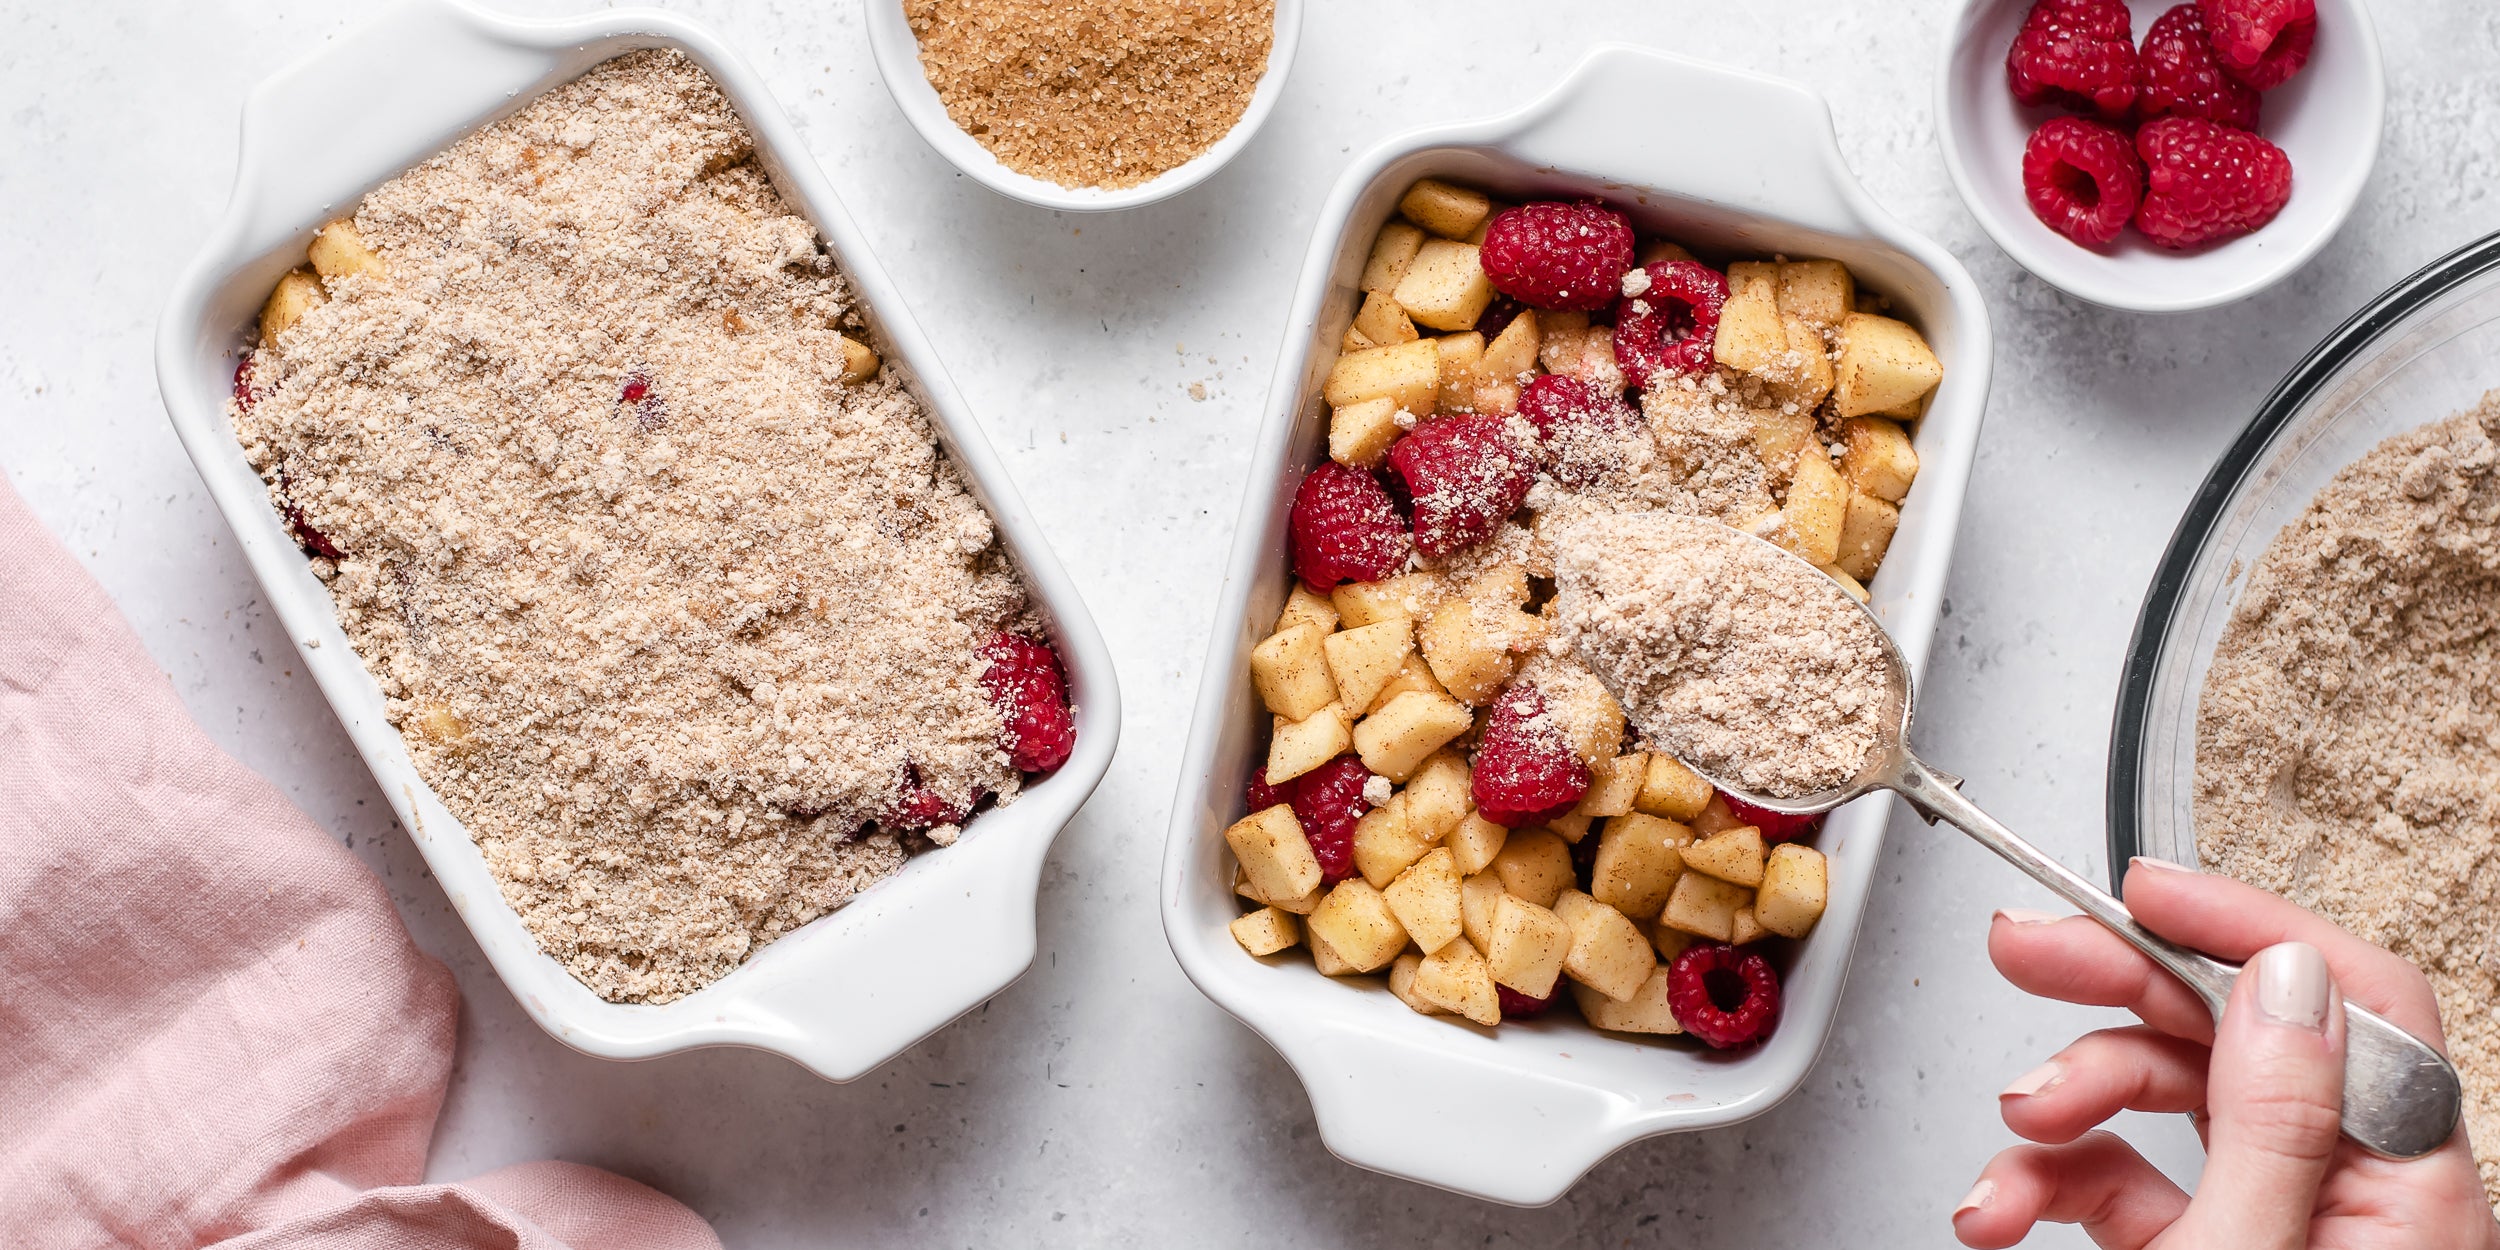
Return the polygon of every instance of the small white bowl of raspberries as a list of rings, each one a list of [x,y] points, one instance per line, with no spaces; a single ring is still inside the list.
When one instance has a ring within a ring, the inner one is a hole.
[[[1975,217],[2004,250],[2032,273],[2074,296],[2108,307],[2145,312],[2187,311],[2233,302],[2276,283],[2315,256],[2348,217],[2374,162],[2383,126],[2385,83],[2379,48],[2361,0],[2147,0],[1968,0],[1947,45],[1938,101],[1940,141],[1950,174]]]

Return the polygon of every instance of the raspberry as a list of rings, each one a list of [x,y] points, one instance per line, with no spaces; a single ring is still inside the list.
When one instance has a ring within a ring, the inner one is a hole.
[[[2284,152],[2264,138],[2198,118],[2166,117],[2145,125],[2136,135],[2136,147],[2147,168],[2146,189],[2134,224],[2158,246],[2188,248],[2254,231],[2273,219],[2288,200],[2292,187],[2292,168]]]
[[[1528,307],[1519,301],[1505,295],[1497,295],[1488,305],[1471,328],[1489,343],[1503,332]]]
[[[238,408],[248,413],[259,399],[259,391],[253,387],[254,357],[248,353],[239,360],[234,374],[232,386],[232,396]]]
[[[1823,814],[1794,815],[1774,812],[1739,800],[1720,792],[1720,797],[1739,821],[1757,828],[1767,842],[1788,841],[1812,832],[1822,824]]]
[[[290,481],[285,471],[281,468],[276,474],[276,493],[281,513],[300,548],[309,555],[336,560],[343,558],[344,552],[329,537],[312,525],[302,507],[292,498]]]
[[[1521,389],[1517,411],[1538,430],[1543,463],[1558,481],[1571,486],[1588,485],[1619,460],[1618,439],[1639,425],[1640,415],[1617,394],[1599,388],[1582,379],[1548,373],[1534,377]]]
[[[1519,1018],[1532,1018],[1543,1014],[1552,1007],[1558,997],[1559,985],[1544,998],[1535,998],[1497,983],[1496,988],[1500,1014],[1504,1019]]]
[[[1410,493],[1414,520],[1414,544],[1423,557],[1438,559],[1481,543],[1522,504],[1535,479],[1536,459],[1511,432],[1506,415],[1465,413],[1428,420],[1390,447],[1389,462]]]
[[[970,816],[970,803],[953,803],[926,786],[916,764],[907,764],[903,783],[895,804],[879,822],[891,832],[919,832],[941,825],[960,824]]]
[[[2192,116],[2243,129],[2256,130],[2260,117],[2259,92],[2224,72],[2206,36],[2201,13],[2194,3],[2181,3],[2163,13],[2149,28],[2140,55],[2139,110],[2145,121],[2163,115]]]
[[[2280,85],[2305,65],[2313,45],[2317,27],[2314,0],[2201,0],[2202,16],[2215,58],[2223,70],[2247,85],[2262,91]]]
[[[1343,582],[1377,581],[1404,570],[1412,543],[1394,502],[1378,480],[1370,474],[1329,460],[1310,470],[1299,487],[1289,516],[1290,546],[1296,574],[1315,591],[1326,591]]]
[[[1602,839],[1584,830],[1582,838],[1570,846],[1570,857],[1577,885],[1582,892],[1593,893],[1595,863]]]
[[[1634,261],[1635,242],[1632,227],[1623,215],[1598,204],[1541,201],[1506,210],[1490,221],[1479,254],[1480,263],[1492,287],[1535,308],[1596,312],[1608,306],[1620,293],[1621,280]]]
[[[1280,792],[1292,807],[1328,883],[1340,882],[1353,874],[1353,834],[1356,823],[1372,808],[1363,791],[1373,775],[1354,754],[1339,756],[1287,782]]]
[[[1284,793],[1267,782],[1265,768],[1262,766],[1254,770],[1246,788],[1246,802],[1248,811],[1254,813],[1265,810],[1286,801]]]
[[[627,374],[620,389],[619,407],[631,415],[642,432],[647,433],[655,432],[666,424],[665,407],[661,398],[656,392],[652,378],[644,371],[637,369]]]
[[[1495,701],[1480,740],[1470,788],[1480,814],[1490,821],[1514,829],[1536,825],[1567,812],[1585,793],[1593,777],[1547,710],[1545,699],[1532,683],[1521,681],[1510,684]]]
[[[1004,632],[995,635],[982,649],[989,662],[980,679],[986,696],[1002,715],[1001,744],[1016,768],[1025,773],[1046,772],[1063,764],[1072,752],[1075,734],[1061,662],[1049,644],[1020,634]]]
[[[2023,178],[2027,201],[2037,217],[2050,228],[2087,247],[2104,247],[2116,240],[2136,211],[2143,194],[2143,170],[2126,135],[2108,124],[2081,118],[2059,117],[2044,123],[2025,144]]]
[[[1616,307],[1613,345],[1619,366],[1633,385],[1647,387],[1664,378],[1706,372],[1714,366],[1713,348],[1718,319],[1730,292],[1724,276],[1694,261],[1660,261],[1644,268],[1649,283],[1640,296],[1623,298]]]
[[[1685,1030],[1716,1049],[1730,1049],[1761,1041],[1775,1029],[1781,992],[1777,975],[1762,955],[1721,943],[1696,943],[1678,955],[1669,968],[1669,1009]]]
[[[2009,88],[2019,102],[2027,106],[2066,105],[2093,111],[2112,121],[2125,120],[2136,96],[2138,60],[2130,31],[2130,14],[2123,0],[2037,0],[2009,48],[2006,65]]]

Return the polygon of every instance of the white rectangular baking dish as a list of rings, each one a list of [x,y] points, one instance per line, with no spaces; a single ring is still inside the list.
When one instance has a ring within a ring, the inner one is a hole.
[[[178,284],[159,328],[158,384],[173,423],[297,649],[486,956],[533,1019],[570,1046],[609,1058],[643,1058],[706,1045],[743,1045],[780,1053],[833,1081],[856,1078],[1005,987],[1028,967],[1036,953],[1035,899],[1045,852],[1106,772],[1119,732],[1119,697],[1110,658],[1094,623],[885,271],[758,76],[703,27],[663,13],[628,9],[557,21],[510,20],[453,0],[410,0],[258,86],[245,105],[236,185],[224,219]],[[635,49],[680,49],[717,79],[749,127],[777,187],[817,228],[867,304],[874,344],[926,402],[940,441],[992,516],[1051,623],[1070,678],[1078,735],[1072,759],[1009,806],[979,816],[954,846],[918,858],[846,907],[772,943],[727,978],[661,1006],[606,1003],[540,950],[501,896],[470,836],[417,775],[374,682],[339,629],[330,602],[242,454],[221,407],[263,299],[281,273],[300,263],[312,232],[386,179],[597,64]]]
[[[1845,167],[1824,101],[1798,85],[1636,48],[1610,45],[1593,52],[1545,97],[1505,117],[1399,135],[1354,162],[1323,207],[1303,271],[1254,458],[1168,834],[1160,901],[1168,940],[1198,988],[1277,1047],[1306,1085],[1324,1142],[1347,1162],[1512,1205],[1547,1204],[1605,1155],[1640,1137],[1734,1123],[1767,1110],[1799,1085],[1828,1034],[1881,848],[1890,798],[1865,798],[1831,817],[1818,845],[1832,858],[1830,908],[1789,971],[1780,1028],[1762,1048],[1733,1056],[1600,1034],[1565,1014],[1488,1030],[1410,1013],[1378,983],[1331,981],[1301,959],[1248,957],[1225,928],[1238,913],[1221,829],[1242,814],[1244,782],[1261,757],[1269,719],[1247,681],[1247,655],[1278,614],[1291,582],[1285,554],[1288,507],[1303,470],[1325,457],[1326,414],[1317,393],[1353,311],[1369,241],[1415,178],[1441,176],[1512,198],[1603,196],[1643,228],[1713,251],[1836,258],[1926,331],[1948,372],[1914,438],[1923,466],[1873,593],[1873,604],[1915,667],[1924,669],[1989,384],[1992,333],[1976,285],[1954,258],[1877,207]],[[1665,125],[1662,107],[1707,107],[1709,126]]]

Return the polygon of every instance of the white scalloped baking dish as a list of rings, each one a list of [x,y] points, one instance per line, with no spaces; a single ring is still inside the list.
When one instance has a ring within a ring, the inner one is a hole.
[[[258,86],[245,105],[236,185],[224,219],[178,284],[159,328],[159,385],[172,421],[305,663],[490,962],[531,1016],[565,1044],[608,1058],[644,1058],[714,1044],[748,1046],[783,1054],[832,1081],[856,1078],[1001,990],[1028,967],[1036,953],[1035,902],[1044,854],[1105,773],[1118,736],[1119,699],[1110,658],[1095,625],[884,270],[759,77],[703,27],[660,12],[623,10],[558,21],[510,20],[453,0],[410,0]],[[312,574],[239,447],[221,408],[261,303],[279,275],[300,262],[313,231],[384,180],[613,56],[657,46],[682,50],[715,78],[741,113],[780,192],[817,227],[866,303],[875,347],[916,386],[944,446],[994,520],[1047,614],[1070,677],[1078,734],[1073,758],[1011,805],[979,816],[954,846],[919,857],[842,909],[774,942],[721,981],[665,1006],[614,1004],[598,998],[540,950],[501,896],[470,836],[417,775],[375,684],[338,627],[326,589]]]
[[[1832,816],[1818,844],[1832,858],[1830,907],[1789,970],[1780,1029],[1761,1049],[1730,1056],[1601,1034],[1562,1014],[1489,1030],[1412,1014],[1377,983],[1331,981],[1305,961],[1248,957],[1225,928],[1238,913],[1221,830],[1241,814],[1244,781],[1260,759],[1269,720],[1247,681],[1247,656],[1279,612],[1291,582],[1285,553],[1288,508],[1303,469],[1325,457],[1326,415],[1317,393],[1352,314],[1369,241],[1413,179],[1437,175],[1509,198],[1603,196],[1650,231],[1719,251],[1838,258],[1925,330],[1948,372],[1914,438],[1923,466],[1886,562],[1872,585],[1873,603],[1915,668],[1922,668],[1936,621],[1990,377],[1991,327],[1973,279],[1943,248],[1904,227],[1868,197],[1841,159],[1825,102],[1798,85],[1636,48],[1610,45],[1591,54],[1545,97],[1505,117],[1406,133],[1370,151],[1343,175],[1318,218],[1257,445],[1167,841],[1161,905],[1168,940],[1199,989],[1275,1045],[1303,1080],[1326,1145],[1349,1163],[1512,1205],[1550,1203],[1604,1156],[1639,1137],[1731,1124],[1770,1109],[1803,1080],[1829,1031],[1879,857],[1891,800],[1869,797]],[[1709,101],[1713,125],[1654,124],[1662,100]]]

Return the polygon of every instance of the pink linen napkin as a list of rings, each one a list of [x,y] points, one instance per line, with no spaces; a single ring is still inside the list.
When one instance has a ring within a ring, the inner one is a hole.
[[[718,1250],[720,1243],[700,1217],[655,1190],[595,1169],[556,1162],[519,1165],[456,1185],[418,1185],[451,1067],[457,1000],[449,971],[414,948],[377,880],[335,840],[204,736],[109,600],[0,477],[0,1243],[13,1247],[363,1247]]]

